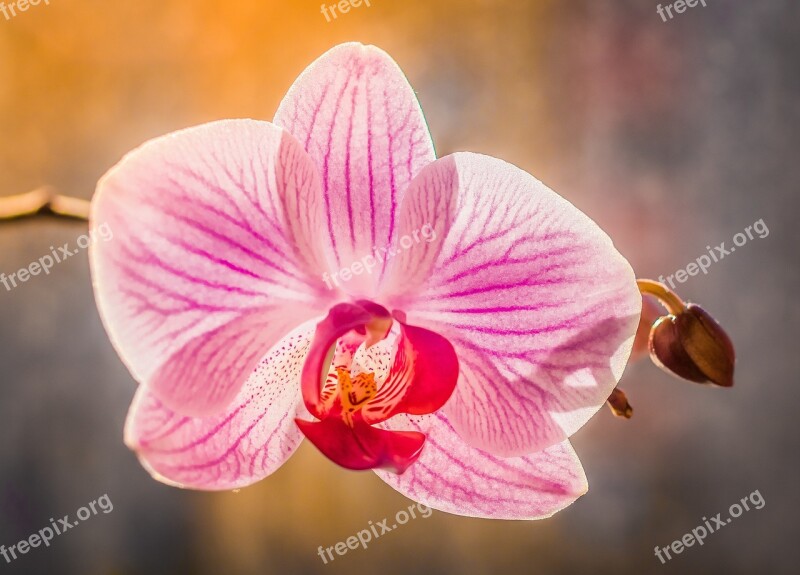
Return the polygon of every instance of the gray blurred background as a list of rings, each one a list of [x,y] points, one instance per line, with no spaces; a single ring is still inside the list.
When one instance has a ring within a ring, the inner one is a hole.
[[[94,304],[85,252],[9,292],[0,285],[0,544],[11,545],[106,493],[114,504],[114,512],[98,515],[9,565],[0,557],[0,573],[81,575],[326,573],[747,574],[798,573],[798,430],[800,305],[798,299],[800,96],[800,9],[795,1],[710,1],[663,23],[652,0],[469,1],[373,0],[328,24],[317,2],[145,0],[115,2],[50,0],[7,21],[0,13],[0,195],[12,195],[49,183],[70,195],[90,199],[96,181],[122,154],[152,136],[227,116],[270,119],[286,89],[307,64],[337,42],[356,40],[381,46],[396,58],[418,92],[440,155],[467,149],[504,158],[531,172],[595,219],[612,237],[642,278],[669,275],[761,218],[770,230],[679,287],[682,297],[701,303],[727,328],[738,349],[736,386],[731,390],[711,389],[674,380],[646,362],[629,366],[622,382],[636,411],[631,421],[615,420],[605,408],[573,438],[591,483],[588,495],[549,521],[507,522],[460,518],[435,511],[325,566],[315,553],[410,505],[372,474],[342,471],[307,445],[271,478],[238,493],[208,494],[171,489],[152,480],[122,443],[122,426],[135,386],[105,336]],[[83,225],[36,220],[0,225],[0,272],[11,273],[86,232]],[[662,566],[653,547],[663,547],[757,489],[766,502]]]

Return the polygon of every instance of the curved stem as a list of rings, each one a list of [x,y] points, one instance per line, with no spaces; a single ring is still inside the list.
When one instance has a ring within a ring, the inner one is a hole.
[[[660,302],[668,311],[671,315],[677,315],[686,309],[685,303],[681,300],[679,296],[662,283],[647,279],[637,279],[637,285],[641,293],[647,295],[651,295],[657,298]]]
[[[49,186],[43,186],[29,192],[12,196],[0,197],[0,222],[30,218],[38,216],[48,216],[72,220],[89,221],[90,201],[61,195],[53,188]]]

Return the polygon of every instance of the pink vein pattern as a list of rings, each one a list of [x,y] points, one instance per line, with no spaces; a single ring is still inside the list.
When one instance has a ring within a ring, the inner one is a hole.
[[[297,415],[307,416],[300,399],[300,389],[296,382],[314,330],[313,322],[284,337],[261,361],[231,404],[223,413],[205,418],[188,417],[170,410],[142,385],[137,392],[126,423],[125,441],[137,453],[144,466],[163,481],[177,486],[208,490],[220,490],[244,487],[271,474],[296,450],[303,437],[293,420]]]
[[[315,167],[296,140],[277,127],[264,122],[233,120],[203,125],[153,140],[132,152],[100,181],[93,205],[92,222],[109,224],[114,233],[114,241],[93,244],[90,256],[98,306],[114,345],[136,378],[173,409],[192,415],[208,415],[227,406],[266,350],[300,323],[325,311],[329,296],[315,270],[324,269],[325,256],[313,232],[323,221],[319,182]]]
[[[297,137],[318,166],[321,174],[326,215],[325,234],[334,251],[332,268],[340,269],[372,253],[374,248],[387,246],[395,239],[399,205],[404,192],[415,175],[435,158],[434,148],[417,98],[397,64],[383,51],[375,47],[350,43],[335,47],[309,67],[296,81],[279,107],[274,121]],[[382,270],[357,276],[343,286],[350,293],[372,298],[375,294],[382,275]]]
[[[397,270],[390,269],[389,307],[407,310],[409,323],[421,325],[445,336],[456,348],[462,369],[453,399],[444,407],[455,428],[470,444],[503,456],[523,455],[560,443],[583,425],[603,404],[620,377],[629,355],[642,303],[631,268],[602,230],[584,214],[527,173],[503,161],[475,154],[459,153],[441,159],[424,169],[413,183],[402,207],[401,234],[427,220],[442,232],[422,256],[394,259]]]
[[[428,416],[399,416],[383,425],[396,429],[412,429],[427,434],[427,439],[420,458],[401,475],[378,470],[377,475],[392,487],[413,500],[439,510],[460,515],[501,519],[540,519],[548,517],[572,503],[587,491],[588,486],[582,466],[570,444],[566,441],[532,455],[504,459],[469,446],[463,442],[445,415],[439,413]]]

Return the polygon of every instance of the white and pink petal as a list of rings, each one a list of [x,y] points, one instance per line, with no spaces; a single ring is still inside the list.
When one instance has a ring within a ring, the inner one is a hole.
[[[391,57],[379,48],[355,43],[337,45],[310,65],[296,81],[279,107],[274,121],[296,136],[316,163],[322,176],[326,221],[321,228],[334,250],[332,269],[339,270],[373,254],[376,248],[386,247],[395,240],[398,221],[398,210],[404,191],[423,167],[435,159],[435,151],[417,98],[403,73]],[[383,263],[372,272],[355,276],[339,285],[347,293],[372,298],[382,275]]]
[[[326,310],[331,293],[321,281],[326,255],[314,232],[323,221],[320,185],[315,165],[293,137],[273,124],[248,120],[231,120],[207,124],[157,138],[130,153],[101,179],[92,205],[91,226],[108,225],[113,233],[112,241],[92,243],[90,257],[95,293],[101,315],[114,346],[135,377],[170,408],[189,415],[206,416],[226,407],[265,352],[294,327]]]
[[[411,323],[429,328],[447,338],[457,350],[461,375],[452,399],[444,409],[454,426],[469,444],[501,456],[523,455],[557,445],[574,433],[603,405],[625,368],[640,315],[641,299],[631,267],[606,234],[587,216],[526,172],[501,160],[476,154],[460,153],[440,159],[424,169],[412,184],[402,207],[400,234],[409,234],[427,224],[438,231],[435,242],[413,246],[391,264],[385,302],[390,309],[403,309]]]
[[[437,510],[460,515],[484,518],[528,520],[547,518],[571,504],[588,490],[588,486],[582,466],[570,444],[566,441],[539,452],[522,457],[501,458],[470,446],[461,438],[445,415],[440,413],[429,416],[399,416],[382,424],[395,430],[423,432],[427,437],[420,458],[401,474],[377,470],[377,475],[392,487],[409,498]]]
[[[297,415],[306,416],[298,383],[301,369],[309,347],[315,326],[307,324],[283,338],[262,360],[231,404],[223,413],[203,418],[181,415],[168,408],[144,386],[139,387],[129,413],[125,431],[125,443],[136,452],[145,468],[158,480],[179,487],[206,490],[224,490],[244,487],[262,479],[276,470],[293,454],[304,437],[295,423]]]

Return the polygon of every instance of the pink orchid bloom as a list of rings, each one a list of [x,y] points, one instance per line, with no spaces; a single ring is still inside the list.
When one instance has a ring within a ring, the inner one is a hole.
[[[511,519],[545,518],[564,508],[588,490],[583,468],[568,440],[606,401],[627,364],[642,304],[631,267],[593,221],[529,174],[501,160],[468,152],[437,158],[419,103],[397,64],[378,48],[353,43],[336,46],[311,65],[295,82],[272,121],[232,120],[210,123],[157,138],[130,153],[99,182],[91,221],[111,225],[116,241],[93,244],[90,256],[96,297],[104,324],[117,351],[139,384],[126,424],[125,440],[155,479],[180,487],[208,490],[240,489],[270,475],[290,457],[305,436],[331,460],[349,469],[372,469],[394,489],[432,508],[463,515]]]

